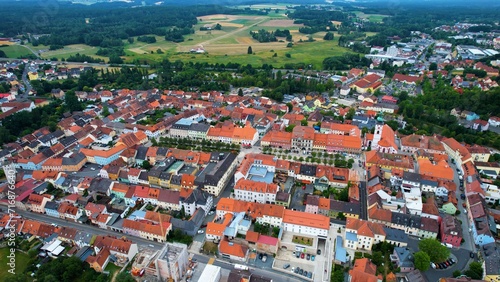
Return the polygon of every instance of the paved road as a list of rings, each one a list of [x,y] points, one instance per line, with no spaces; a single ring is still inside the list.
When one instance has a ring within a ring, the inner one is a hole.
[[[474,260],[470,258],[470,251],[462,248],[461,249],[453,248],[450,252],[457,258],[457,263],[453,265],[453,266],[443,270],[429,268],[429,270],[423,273],[427,277],[428,281],[439,281],[440,278],[445,277],[452,277],[453,271],[458,270],[463,271],[467,269],[468,264]],[[408,242],[408,247],[414,252],[418,252],[418,246],[419,240],[413,237],[409,237]]]
[[[28,65],[30,64],[25,64],[24,71],[22,75],[22,80],[25,86],[25,90],[23,94],[21,94],[20,98],[27,98],[32,88],[32,87],[28,78],[27,77],[27,76],[29,69]]]
[[[360,215],[361,219],[366,220],[368,219],[368,209],[367,196],[366,181],[361,181],[359,185],[360,205]]]
[[[17,209],[16,208],[16,212],[25,218],[31,219],[51,224],[53,223],[60,226],[64,226],[74,228],[78,230],[84,231],[91,234],[100,235],[107,235],[116,236],[120,237],[125,235],[122,233],[103,229],[85,224],[82,224],[53,217],[47,215],[24,211]],[[129,239],[141,245],[154,245],[156,249],[161,249],[164,244],[147,240],[137,237],[126,235]]]

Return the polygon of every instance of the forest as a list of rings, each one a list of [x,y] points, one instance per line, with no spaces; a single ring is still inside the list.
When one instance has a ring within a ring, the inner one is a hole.
[[[0,33],[7,37],[30,33],[36,35],[28,38],[34,46],[41,44],[45,45],[62,46],[72,44],[84,44],[106,48],[124,45],[122,41],[135,36],[142,36],[152,34],[160,36],[165,36],[167,40],[178,42],[183,41],[183,36],[192,32],[191,27],[197,23],[197,16],[221,13],[230,14],[263,14],[263,12],[255,10],[248,11],[213,5],[195,6],[190,7],[168,6],[143,7],[131,9],[118,7],[114,5],[81,5],[58,2],[56,9],[45,12],[40,12],[40,3],[21,2],[11,2],[0,9]],[[150,37],[141,37],[145,40],[152,41]],[[32,16],[20,16],[20,10],[26,15]]]

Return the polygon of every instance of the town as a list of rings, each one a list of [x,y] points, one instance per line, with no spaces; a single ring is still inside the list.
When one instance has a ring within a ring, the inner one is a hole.
[[[435,32],[454,34],[448,38],[436,39],[423,31],[413,31],[405,43],[397,36],[389,38],[390,46],[370,45],[364,57],[370,64],[338,70],[336,61],[325,61],[325,70],[272,68],[265,78],[284,90],[280,83],[311,85],[322,91],[279,92],[266,85],[244,83],[247,73],[258,76],[257,68],[223,70],[211,69],[210,83],[236,82],[225,90],[148,87],[144,90],[116,86],[119,79],[109,78],[121,71],[149,86],[161,84],[162,72],[158,66],[145,71],[100,63],[76,62],[26,58],[0,60],[0,163],[3,169],[0,184],[0,253],[7,258],[10,230],[14,228],[19,279],[46,281],[58,265],[73,265],[78,271],[61,271],[68,281],[307,281],[362,282],[431,281],[500,281],[500,177],[500,111],[499,100],[500,31],[490,28],[484,33],[479,24],[459,23],[434,27]],[[164,68],[179,75],[192,70],[170,65]],[[361,44],[356,38],[344,42],[348,48]],[[14,38],[0,38],[1,42],[19,42]],[[366,19],[355,23],[361,28]]]

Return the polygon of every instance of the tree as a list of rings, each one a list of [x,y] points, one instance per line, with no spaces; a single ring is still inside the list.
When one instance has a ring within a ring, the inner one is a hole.
[[[243,96],[243,92],[241,88],[239,88],[238,91],[238,96]]]
[[[446,246],[441,245],[441,244],[438,240],[434,239],[424,239],[419,242],[419,249],[424,252],[428,254],[431,261],[434,262],[443,262],[449,257],[450,251]]]
[[[478,280],[483,278],[483,271],[482,264],[478,262],[473,262],[469,265],[469,269],[468,270],[464,272],[464,274],[473,279],[478,279]]]
[[[414,256],[415,268],[423,272],[424,272],[429,268],[430,264],[430,258],[428,254],[422,251],[420,251],[414,254]]]
[[[324,37],[323,39],[326,40],[333,40],[334,38],[334,34],[330,32],[327,32]]]
[[[429,69],[430,71],[437,70],[437,63],[433,63],[435,62],[431,63],[429,66]]]
[[[104,105],[103,108],[101,115],[104,117],[106,117],[110,115],[109,109],[107,105]]]
[[[252,48],[250,45],[247,50],[247,54],[253,54]]]
[[[125,272],[121,272],[115,277],[115,281],[118,282],[134,282],[136,281],[129,273]]]
[[[150,161],[144,160],[141,165],[141,167],[147,170],[151,169],[152,166],[151,165],[149,162]]]
[[[453,275],[454,279],[455,278],[462,275],[461,271],[459,270],[455,270],[452,275]]]
[[[83,108],[76,95],[74,91],[67,91],[65,94],[65,103],[68,108],[68,110],[72,112],[75,111],[81,111]]]

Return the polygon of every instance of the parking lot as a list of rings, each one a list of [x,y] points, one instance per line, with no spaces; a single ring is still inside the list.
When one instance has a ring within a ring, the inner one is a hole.
[[[324,244],[321,244],[321,255],[313,254],[309,254],[311,259],[307,260],[306,254],[303,258],[299,257],[298,259],[294,253],[295,252],[282,250],[278,251],[278,255],[276,259],[275,258],[274,268],[283,271],[289,271],[291,274],[301,278],[310,280],[315,281],[321,281],[321,275],[318,275],[318,269],[319,270],[323,271],[323,265],[326,258],[324,256],[325,253],[324,248]],[[311,273],[310,278],[303,275],[307,270],[307,273]],[[291,265],[285,269],[283,267],[288,264]],[[312,255],[314,255],[314,262],[312,259]],[[300,270],[302,270],[302,275],[300,274]]]

